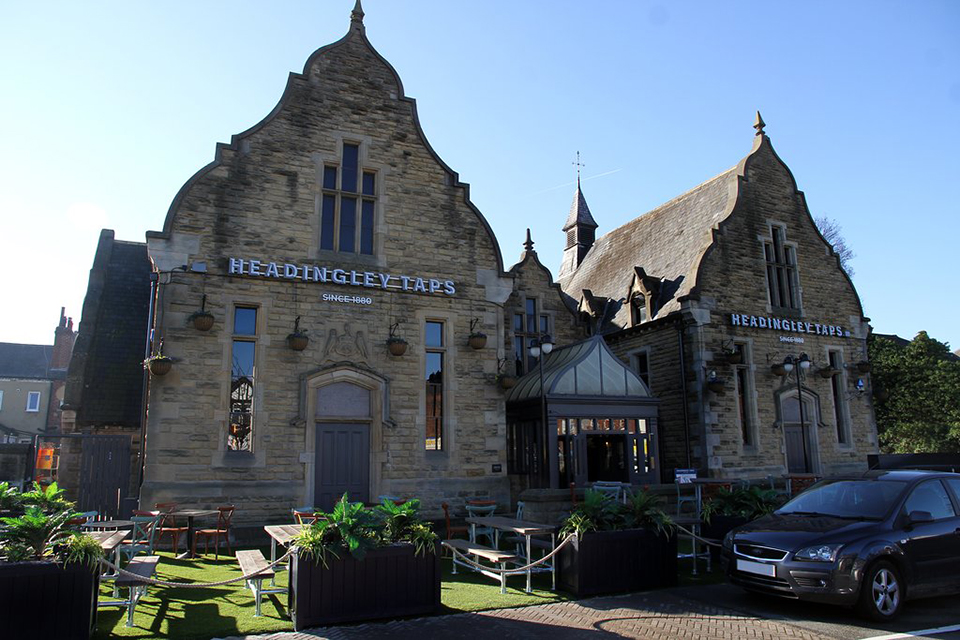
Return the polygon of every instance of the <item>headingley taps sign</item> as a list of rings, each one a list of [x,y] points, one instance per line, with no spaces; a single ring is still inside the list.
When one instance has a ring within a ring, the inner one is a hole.
[[[827,336],[850,337],[850,331],[838,325],[829,325],[771,317],[736,314],[731,314],[731,325],[756,328]]]
[[[299,265],[288,263],[269,262],[253,259],[229,258],[228,275],[248,276],[272,279],[321,283],[425,294],[436,294],[454,296],[456,292],[454,281],[403,275],[395,275],[378,272],[348,270],[310,265]]]

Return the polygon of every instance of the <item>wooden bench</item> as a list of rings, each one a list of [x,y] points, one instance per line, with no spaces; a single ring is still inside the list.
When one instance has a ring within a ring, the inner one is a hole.
[[[97,606],[127,606],[127,627],[133,627],[133,617],[135,608],[141,598],[147,593],[148,583],[141,579],[146,578],[154,578],[159,560],[159,556],[134,557],[123,569],[136,576],[121,574],[115,579],[115,597],[117,588],[127,587],[129,596],[126,600],[112,601],[100,601]]]
[[[456,569],[458,564],[500,581],[501,585],[501,594],[506,594],[506,576],[511,575],[520,575],[525,572],[509,572],[506,567],[506,563],[515,563],[521,558],[517,555],[494,549],[467,540],[455,539],[446,539],[442,544],[465,555],[469,554],[477,558],[481,558],[499,566],[501,572],[497,573],[479,568],[458,559],[454,553],[452,560],[453,564],[452,571],[453,575],[457,573]]]
[[[255,598],[255,617],[261,617],[261,599],[264,594],[286,592],[285,588],[263,589],[262,581],[268,578],[273,580],[275,573],[267,561],[259,550],[242,550],[236,552],[236,557],[243,575],[248,576],[258,574],[247,579],[246,583],[253,593]]]

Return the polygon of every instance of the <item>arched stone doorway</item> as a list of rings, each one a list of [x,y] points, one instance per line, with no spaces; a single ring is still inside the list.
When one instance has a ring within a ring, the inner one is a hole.
[[[386,381],[375,373],[345,365],[316,372],[306,379],[303,390],[305,402],[305,443],[301,460],[306,466],[304,493],[305,503],[329,511],[342,494],[347,492],[351,501],[369,502],[378,495],[380,482],[380,464],[386,388]]]

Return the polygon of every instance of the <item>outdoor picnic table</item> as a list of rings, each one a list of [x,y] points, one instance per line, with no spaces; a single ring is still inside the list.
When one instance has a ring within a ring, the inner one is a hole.
[[[532,560],[532,536],[550,536],[550,545],[547,553],[554,551],[556,544],[556,526],[525,521],[499,516],[488,516],[486,517],[468,517],[466,520],[474,532],[477,525],[492,528],[494,532],[494,547],[499,548],[499,535],[501,531],[519,534],[525,538],[525,564],[529,565]],[[526,593],[530,593],[532,589],[531,573],[550,571],[552,578],[552,590],[556,590],[556,564],[555,559],[551,559],[548,567],[527,568],[525,572],[527,579]],[[475,539],[475,535],[471,535],[472,539]]]
[[[134,522],[129,520],[106,520],[104,521],[96,521],[86,522],[81,525],[81,527],[89,529],[113,530],[131,528],[134,526]]]
[[[183,517],[187,518],[187,547],[186,551],[178,556],[178,559],[190,559],[195,558],[193,545],[194,541],[194,519],[197,517],[206,517],[219,514],[219,510],[199,509],[179,509],[166,514],[176,517]]]
[[[86,533],[99,543],[105,554],[111,556],[114,565],[119,566],[119,547],[129,533],[125,530],[113,531],[93,531]],[[116,579],[119,574],[106,572],[101,575],[101,579]]]
[[[304,525],[296,524],[284,524],[280,525],[267,525],[263,528],[271,538],[271,564],[276,561],[277,544],[279,543],[285,547],[289,546]],[[272,575],[271,580],[271,586],[275,585],[274,577]],[[275,571],[280,569],[275,567]]]

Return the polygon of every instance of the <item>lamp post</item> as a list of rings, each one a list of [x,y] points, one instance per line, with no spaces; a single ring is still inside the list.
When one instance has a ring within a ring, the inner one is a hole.
[[[554,345],[551,338],[548,334],[540,334],[531,344],[529,348],[529,354],[538,359],[541,405],[541,413],[543,445],[541,457],[542,462],[547,465],[547,480],[549,485],[550,477],[547,443],[549,442],[549,433],[547,429],[547,414],[543,373],[543,360],[545,356],[552,352]]]
[[[790,355],[786,356],[783,362],[783,367],[787,374],[794,370],[796,371],[797,393],[802,447],[805,465],[808,470],[811,470],[811,466],[808,453],[807,444],[807,435],[805,429],[805,421],[803,408],[801,372],[808,370],[811,366],[811,361],[806,353],[800,353],[797,359]]]

